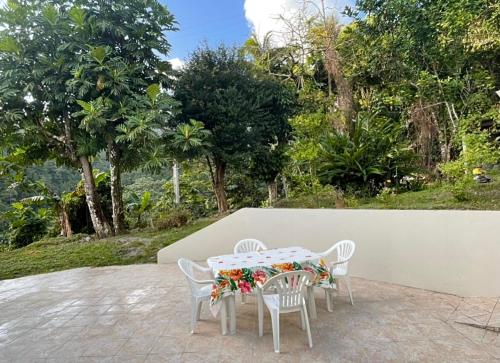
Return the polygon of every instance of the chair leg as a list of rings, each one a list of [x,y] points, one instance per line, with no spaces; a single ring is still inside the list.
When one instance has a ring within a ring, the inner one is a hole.
[[[221,325],[221,329],[222,335],[227,335],[227,301],[226,303],[227,298],[223,298],[221,304],[220,315]]]
[[[324,289],[325,293],[326,302],[327,306],[327,310],[330,312],[333,312],[331,297],[330,291],[328,289]]]
[[[353,304],[353,300],[351,288],[350,277],[348,276],[345,277],[346,286],[348,291],[351,304],[352,306]]]
[[[309,345],[310,349],[311,348],[313,347],[309,321],[307,314],[307,309],[305,304],[304,303],[302,312],[305,318],[306,329],[308,337]]]
[[[303,310],[300,310],[300,315],[301,325],[301,329],[304,330],[306,329],[305,325],[304,312]]]
[[[201,300],[197,302],[196,319],[198,322],[200,319],[200,317],[202,308],[203,300],[202,302]]]
[[[193,334],[195,329],[197,318],[197,311],[198,301],[196,298],[192,298],[191,305],[191,328],[190,333]]]
[[[317,314],[315,301],[314,288],[313,286],[308,286],[307,290],[308,294],[309,314],[310,312],[311,319],[315,319],[317,318]]]
[[[274,349],[276,353],[280,353],[280,333],[279,328],[280,330],[279,314],[279,310],[271,310],[272,329],[273,331],[273,339]]]
[[[259,337],[262,337],[263,335],[263,317],[264,313],[263,308],[263,300],[259,293],[257,296],[258,318],[258,329]]]

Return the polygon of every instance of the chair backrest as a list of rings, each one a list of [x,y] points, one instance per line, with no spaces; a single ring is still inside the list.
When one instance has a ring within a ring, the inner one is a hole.
[[[345,263],[335,264],[335,268],[343,270],[347,272],[348,267],[348,263],[355,251],[355,243],[351,240],[343,240],[338,242],[334,245],[332,249],[337,251],[337,262],[343,262]]]
[[[191,290],[193,294],[197,294],[202,286],[206,286],[208,282],[206,281],[201,281],[196,279],[194,271],[196,267],[199,270],[204,270],[204,268],[198,265],[194,262],[188,259],[184,258],[180,258],[178,261],[178,265],[181,270],[184,274]]]
[[[245,239],[241,240],[235,245],[234,250],[234,254],[251,252],[255,251],[266,250],[267,248],[265,244],[263,242],[256,239]]]
[[[278,294],[279,298],[279,306],[281,310],[293,309],[303,304],[305,294],[307,286],[313,278],[313,276],[310,272],[302,270],[287,272],[276,275],[270,279],[263,285],[262,290],[264,292],[269,289],[273,289],[273,292]]]

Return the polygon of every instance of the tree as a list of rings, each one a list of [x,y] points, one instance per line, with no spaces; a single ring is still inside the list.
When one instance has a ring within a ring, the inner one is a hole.
[[[95,232],[100,237],[109,236],[112,231],[100,207],[92,171],[91,157],[100,150],[114,146],[113,140],[114,128],[121,122],[118,110],[120,104],[124,66],[144,63],[130,81],[132,90],[144,89],[149,82],[155,82],[154,74],[159,68],[159,58],[154,54],[153,47],[164,55],[168,50],[168,43],[164,41],[164,31],[172,29],[173,18],[159,2],[154,0],[109,2],[100,0],[88,1],[75,0],[70,2],[60,0],[47,2],[30,0],[20,3],[11,0],[6,7],[0,11],[0,21],[3,25],[0,35],[0,64],[2,97],[0,109],[2,113],[2,134],[13,133],[20,136],[17,141],[26,146],[33,159],[52,158],[71,166],[80,168],[85,185],[86,198]],[[95,106],[106,105],[111,111],[112,118],[104,117],[105,123],[96,126],[92,123],[85,124],[76,100],[95,102]],[[112,54],[117,66],[108,69],[102,64],[106,57]],[[121,192],[118,176],[114,179],[115,191]],[[116,222],[119,230],[122,212],[116,211]],[[119,158],[119,152],[110,152],[110,159]],[[119,176],[119,169],[113,168],[113,173]],[[115,200],[121,198],[118,193],[113,193]],[[114,160],[113,165],[121,165],[119,161]]]
[[[72,166],[81,168],[82,177],[85,181],[86,199],[96,233],[100,237],[109,235],[111,230],[100,208],[92,173],[92,167],[89,157],[96,153],[101,145],[79,126],[79,120],[72,115],[79,109],[76,103],[76,95],[66,85],[73,77],[72,71],[76,63],[75,55],[86,51],[85,44],[75,40],[80,28],[85,22],[84,10],[64,4],[57,8],[52,3],[44,4],[34,0],[21,3],[11,1],[0,13],[0,21],[4,26],[0,37],[0,67],[2,75],[1,88],[6,91],[2,93],[1,106],[3,127],[1,131],[18,135],[16,142],[23,146],[32,160],[53,158]]]
[[[285,102],[278,99],[281,93],[285,94],[280,83],[276,83],[271,90],[267,87],[273,80],[265,80],[254,71],[249,63],[234,49],[229,49],[222,46],[216,49],[201,48],[197,50],[183,69],[175,85],[174,96],[182,105],[182,110],[179,116],[179,123],[185,123],[191,119],[200,120],[211,134],[210,143],[206,151],[206,161],[211,174],[213,186],[217,201],[219,213],[225,213],[229,208],[225,190],[225,176],[228,166],[248,161],[258,148],[270,144],[267,123],[275,122],[274,116],[278,116],[276,121],[283,125],[283,116],[274,114],[273,106],[281,107],[280,112],[289,112]],[[273,103],[278,100],[278,106]]]
[[[211,134],[210,131],[206,130],[201,122],[191,119],[189,123],[181,124],[176,127],[175,131],[171,132],[166,142],[169,143],[172,155],[174,155],[172,180],[174,189],[174,203],[178,206],[181,202],[179,167],[178,160],[190,160],[194,158],[202,156],[210,144],[208,140]]]
[[[493,3],[488,0],[465,0],[461,1],[443,0],[429,2],[392,0],[384,1],[362,0],[350,12],[357,20],[343,29],[338,46],[339,51],[346,60],[344,70],[359,91],[361,102],[365,107],[378,109],[397,122],[407,123],[416,148],[422,155],[422,162],[429,167],[439,161],[446,162],[455,158],[463,147],[463,133],[466,120],[475,114],[485,114],[493,104],[493,86],[499,83],[498,72],[498,45],[490,36],[495,34],[491,27],[497,17]]]
[[[87,27],[87,36],[95,46],[90,53],[84,54],[80,59],[77,76],[72,84],[81,96],[80,104],[86,119],[85,127],[95,135],[101,135],[105,140],[110,169],[114,232],[118,234],[124,231],[124,213],[121,180],[121,174],[124,169],[130,170],[138,165],[137,152],[130,144],[116,142],[118,134],[117,126],[123,124],[128,116],[143,112],[145,107],[141,102],[141,97],[146,91],[155,92],[158,87],[167,87],[169,80],[170,64],[160,58],[168,54],[170,46],[166,38],[166,32],[174,29],[174,19],[167,9],[155,0],[142,3],[135,0],[122,0],[117,3],[96,0],[91,2],[81,1],[82,7],[88,7],[89,17],[99,19],[99,27]],[[89,103],[85,103],[83,99],[102,104],[98,117],[94,117],[89,109]],[[97,80],[99,87],[88,87]],[[139,19],[149,19],[144,22]]]
[[[262,76],[259,84],[262,105],[267,111],[261,114],[255,119],[256,124],[254,132],[259,134],[260,142],[256,143],[251,154],[250,174],[265,182],[268,188],[269,204],[273,205],[278,196],[277,182],[277,178],[279,174],[283,169],[287,159],[286,152],[291,136],[291,127],[289,123],[289,119],[294,111],[295,107],[295,97],[292,91],[283,85],[280,81],[268,76]]]

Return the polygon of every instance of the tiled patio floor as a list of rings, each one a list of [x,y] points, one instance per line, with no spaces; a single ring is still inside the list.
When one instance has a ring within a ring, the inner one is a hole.
[[[237,333],[233,336],[221,336],[219,324],[204,307],[196,335],[188,335],[189,301],[185,280],[175,265],[137,265],[133,266],[78,269],[0,282],[0,362],[167,362],[171,361],[236,362],[317,362],[358,361],[367,362],[390,361],[481,362],[500,361],[500,340],[499,333],[459,324],[454,321],[500,324],[500,304],[498,299],[463,298],[394,285],[358,279],[353,280],[355,305],[351,306],[342,291],[335,300],[333,313],[327,313],[323,296],[319,290],[316,296],[318,319],[311,322],[314,347],[309,350],[305,333],[299,329],[300,319],[292,314],[283,315],[281,328],[282,353],[278,355],[273,352],[271,329],[269,315],[265,317],[265,335],[261,339],[257,335],[257,318],[255,301],[251,297],[246,305],[237,304]]]

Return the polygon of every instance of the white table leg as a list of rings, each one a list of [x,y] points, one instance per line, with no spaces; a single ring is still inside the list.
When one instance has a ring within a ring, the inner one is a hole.
[[[236,333],[236,320],[235,301],[235,295],[228,297],[229,306],[230,322],[230,334],[233,335]]]
[[[227,299],[228,298],[224,297],[221,302],[221,308],[219,314],[220,314],[221,326],[222,335],[227,335]]]
[[[258,331],[259,337],[263,336],[263,317],[264,313],[263,308],[263,300],[260,292],[258,292],[257,295],[258,316]]]

